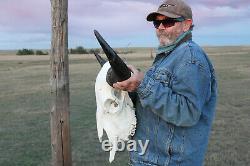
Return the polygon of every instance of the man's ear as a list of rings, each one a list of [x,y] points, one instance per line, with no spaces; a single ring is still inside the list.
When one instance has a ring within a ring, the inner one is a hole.
[[[183,28],[184,32],[188,31],[192,25],[193,21],[192,23],[192,19],[188,19],[184,21],[184,25]]]

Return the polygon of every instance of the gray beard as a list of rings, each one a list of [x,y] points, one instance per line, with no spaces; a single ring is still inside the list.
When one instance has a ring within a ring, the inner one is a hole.
[[[165,46],[173,44],[176,40],[178,36],[178,35],[172,33],[170,34],[163,31],[159,31],[161,32],[157,33],[158,41],[159,39],[160,46]]]

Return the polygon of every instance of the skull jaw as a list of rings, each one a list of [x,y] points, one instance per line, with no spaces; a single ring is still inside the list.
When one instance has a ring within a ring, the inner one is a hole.
[[[135,132],[136,128],[136,122],[135,111],[129,106],[126,107],[126,108],[122,110],[115,113],[106,113],[100,117],[97,117],[97,126],[99,126],[98,132],[99,140],[102,140],[103,131],[104,129],[106,133],[110,143],[112,144],[112,148],[110,152],[109,162],[112,162],[114,159],[116,151],[117,151],[118,141],[128,141],[130,136],[133,136]]]

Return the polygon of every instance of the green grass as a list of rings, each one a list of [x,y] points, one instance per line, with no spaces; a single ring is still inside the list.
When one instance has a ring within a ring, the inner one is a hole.
[[[31,61],[12,60],[10,61],[0,61],[0,126],[0,166],[46,166],[50,165],[51,156],[50,137],[50,108],[51,102],[50,98],[49,75],[49,60],[36,61],[35,59]],[[205,161],[205,166],[218,166],[239,165],[244,166],[250,163],[249,153],[250,145],[249,141],[250,133],[250,47],[207,47],[206,49],[215,66],[219,85],[219,99],[217,107],[217,111],[212,130],[208,149]],[[117,153],[115,160],[111,165],[108,162],[109,153],[101,151],[101,145],[98,140],[97,136],[95,116],[95,107],[94,84],[96,75],[100,68],[98,64],[92,59],[75,59],[70,61],[70,116],[71,138],[73,166],[80,166],[84,165],[95,166],[102,166],[106,165],[117,166],[122,166],[127,165],[128,160],[128,156],[127,152]],[[131,55],[122,55],[129,63],[145,70],[153,61],[149,58],[150,52],[145,51],[142,54],[138,53]]]

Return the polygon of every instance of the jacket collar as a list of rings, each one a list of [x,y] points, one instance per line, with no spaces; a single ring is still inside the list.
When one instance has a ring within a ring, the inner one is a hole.
[[[162,54],[163,53],[168,54],[181,44],[186,41],[192,38],[192,31],[190,30],[188,31],[187,31],[183,33],[177,38],[175,42],[169,45],[165,46],[159,46],[156,51],[156,55]]]

